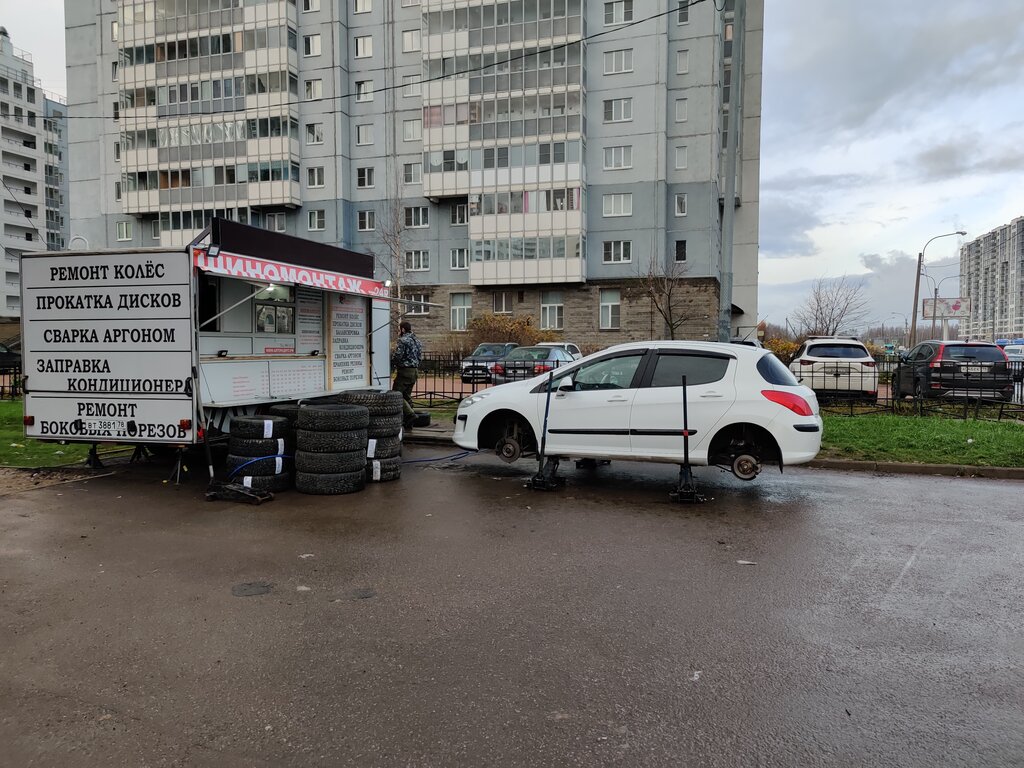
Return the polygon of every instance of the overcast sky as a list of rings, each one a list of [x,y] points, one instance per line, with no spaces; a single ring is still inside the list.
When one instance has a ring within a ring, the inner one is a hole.
[[[1001,0],[858,0],[765,0],[765,27],[760,254],[760,316],[778,324],[806,297],[811,282],[818,276],[862,276],[871,298],[871,319],[892,321],[891,312],[911,313],[915,255],[931,236],[963,229],[970,240],[1024,213],[1024,2]],[[29,3],[5,2],[0,18],[16,46],[31,52],[44,88],[64,93],[63,0],[35,0]],[[955,259],[958,237],[937,240],[927,249],[926,262],[939,264]],[[958,273],[955,267],[936,266],[928,271],[939,279]],[[942,296],[955,296],[959,281],[950,278],[942,286]]]

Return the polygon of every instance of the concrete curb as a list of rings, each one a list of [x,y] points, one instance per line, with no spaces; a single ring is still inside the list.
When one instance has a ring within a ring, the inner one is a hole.
[[[989,467],[946,464],[923,464],[833,459],[817,459],[804,466],[816,469],[824,469],[842,471],[855,471],[924,476],[968,477],[1012,480],[1024,480],[1024,468],[1010,467]],[[405,443],[440,446],[458,449],[453,441],[451,432],[440,430],[416,429],[406,431],[403,438]]]

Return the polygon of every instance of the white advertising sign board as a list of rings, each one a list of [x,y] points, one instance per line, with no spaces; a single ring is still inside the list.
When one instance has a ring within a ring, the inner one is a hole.
[[[336,390],[364,386],[369,383],[368,336],[368,320],[367,299],[350,295],[346,296],[331,293],[329,300],[330,311],[331,389]]]
[[[941,298],[937,299],[923,299],[923,319],[940,318],[969,318],[971,313],[971,300],[967,298]]]

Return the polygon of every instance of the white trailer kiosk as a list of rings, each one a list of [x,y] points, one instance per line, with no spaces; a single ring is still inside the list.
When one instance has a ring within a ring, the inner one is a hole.
[[[269,404],[307,399],[353,388],[387,388],[389,380],[389,299],[385,283],[374,279],[374,257],[215,218],[211,229],[185,250],[155,249],[26,253],[21,273],[25,431],[30,438],[92,443],[191,445],[203,442],[207,434],[230,431],[230,415],[255,413]]]

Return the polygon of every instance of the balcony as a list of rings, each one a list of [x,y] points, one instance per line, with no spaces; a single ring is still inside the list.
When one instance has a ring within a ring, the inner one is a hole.
[[[475,286],[569,283],[581,283],[586,281],[585,259],[574,257],[531,260],[490,261],[471,262],[469,271],[470,283]]]

